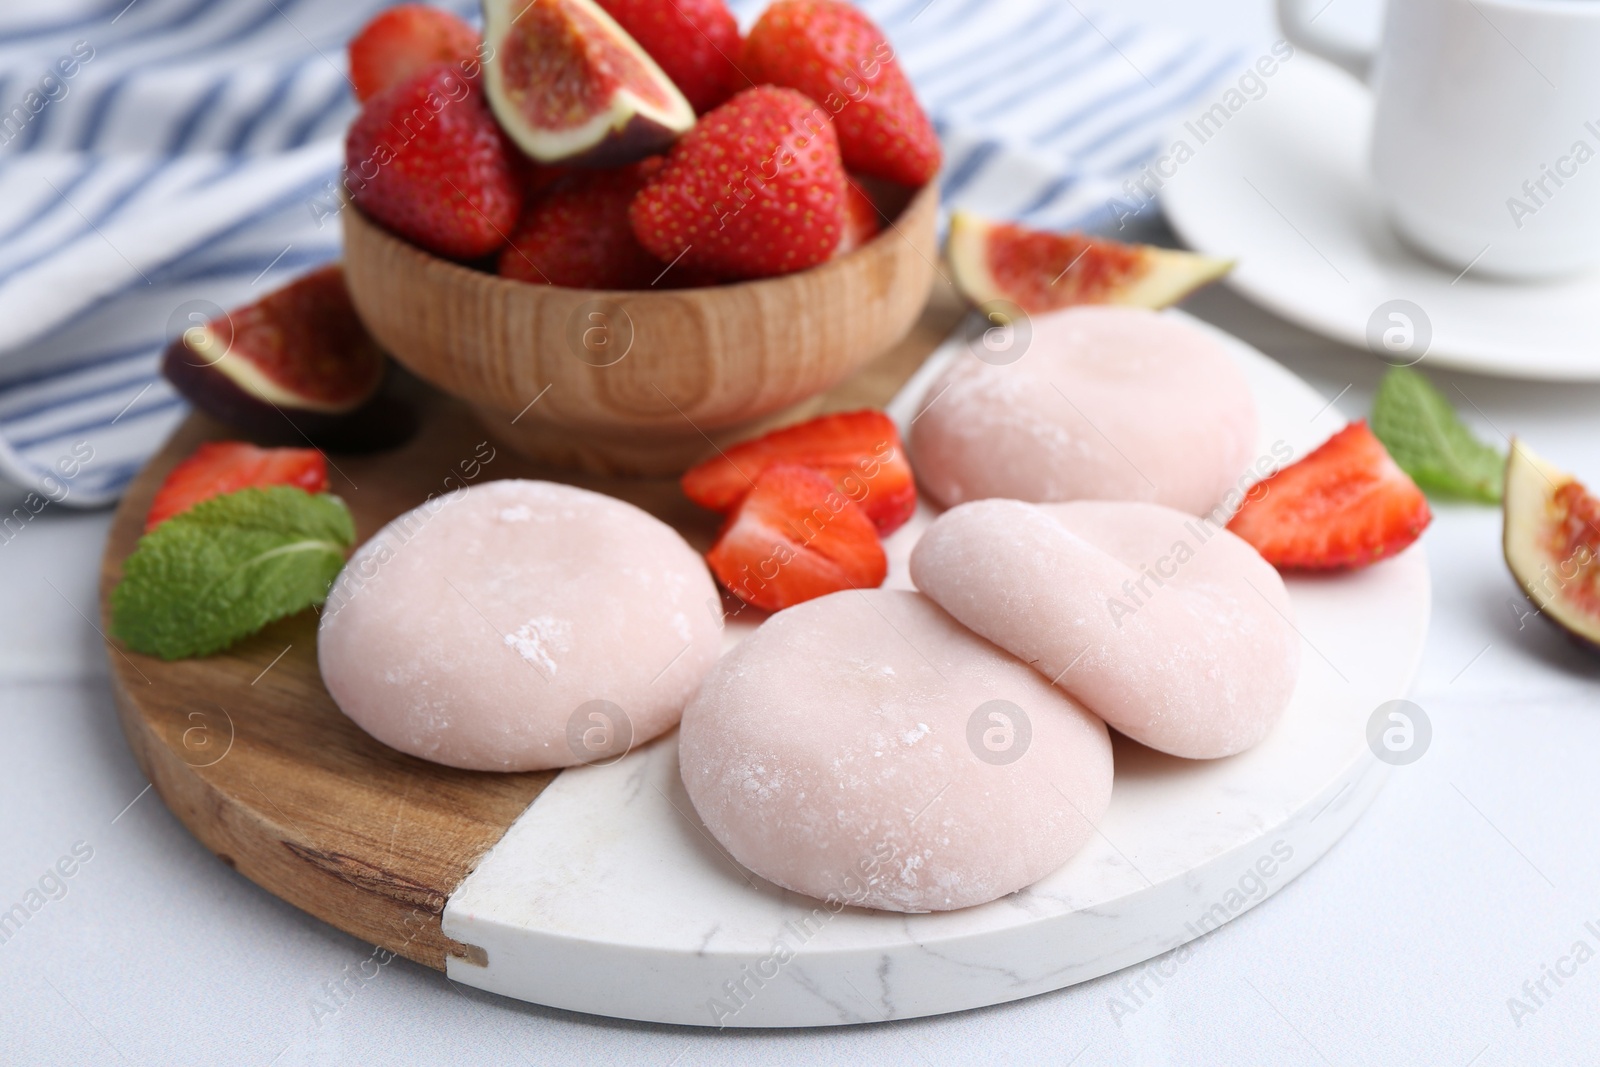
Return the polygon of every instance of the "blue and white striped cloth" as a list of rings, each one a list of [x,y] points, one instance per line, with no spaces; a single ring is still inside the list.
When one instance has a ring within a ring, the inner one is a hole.
[[[0,19],[0,476],[68,507],[110,503],[185,412],[183,403],[157,374],[158,352],[195,308],[236,306],[339,254],[338,222],[320,223],[312,201],[327,202],[342,158],[342,134],[355,109],[345,73],[344,43],[386,0],[8,0]],[[1133,24],[1124,17],[1064,0],[860,0],[889,36],[938,127],[947,151],[946,202],[1060,228],[1096,224],[1128,171],[1150,156],[1173,117],[1237,64],[1236,56],[1209,45]],[[767,0],[733,0],[745,26]],[[475,0],[447,0],[445,5],[475,19]]]

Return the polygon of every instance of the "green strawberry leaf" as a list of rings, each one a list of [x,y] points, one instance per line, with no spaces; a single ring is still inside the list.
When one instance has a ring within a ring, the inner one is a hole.
[[[124,564],[123,577],[111,596],[112,633],[134,650],[169,660],[204,655],[223,649],[273,621],[323,602],[355,539],[354,523],[344,503],[329,494],[313,495],[291,486],[246,489],[210,498],[160,524],[142,538]]]
[[[1502,500],[1505,458],[1498,450],[1478,439],[1459,417],[1447,398],[1418,371],[1402,367],[1391,368],[1381,383],[1374,404],[1371,427],[1397,464],[1425,491],[1497,505]]]

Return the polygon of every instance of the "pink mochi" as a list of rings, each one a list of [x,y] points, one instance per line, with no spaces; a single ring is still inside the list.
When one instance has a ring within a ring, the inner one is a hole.
[[[709,831],[739,862],[768,881],[811,897],[903,913],[948,910],[982,904],[1023,888],[1059,867],[1089,840],[1110,799],[1113,757],[1105,724],[1011,655],[972,633],[919,593],[898,591],[839,592],[778,613],[723,658],[685,711],[680,736],[681,773],[688,794]]]
[[[915,585],[968,627],[1028,662],[1123,734],[1171,755],[1201,759],[1227,756],[1250,748],[1267,735],[1290,701],[1299,673],[1300,644],[1285,583],[1251,546],[1219,526],[1158,505],[1124,502],[1084,502],[1044,505],[996,500],[966,504],[944,514],[930,526],[912,553],[910,567]]]
[[[702,558],[671,528],[633,505],[587,490],[547,482],[508,480],[482,484],[435,499],[392,521],[357,551],[336,581],[320,622],[318,656],[323,679],[339,708],[373,737],[401,752],[454,767],[498,771],[544,770],[611,758],[670,729],[720,652],[719,598]]]
[[[1247,472],[1255,447],[1258,424],[1253,397],[1240,369],[1216,340],[1179,318],[1131,307],[1078,307],[1031,319],[1032,341],[1017,362],[996,366],[965,353],[931,384],[911,432],[910,445],[920,483],[945,507],[990,497],[1056,503],[1084,499],[1149,501],[1197,515],[1210,512]]]

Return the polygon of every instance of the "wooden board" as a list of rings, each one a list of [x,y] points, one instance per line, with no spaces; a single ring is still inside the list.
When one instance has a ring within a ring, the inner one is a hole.
[[[218,858],[270,892],[354,936],[441,971],[449,955],[483,964],[482,950],[449,939],[440,930],[440,916],[451,893],[559,771],[508,775],[455,770],[402,755],[369,738],[336,708],[321,681],[316,659],[316,616],[310,611],[276,624],[220,655],[168,663],[108,644],[112,684],[124,732],[141,768],[169,808]],[[688,504],[673,481],[621,481],[541,469],[497,446],[479,447],[490,436],[460,402],[426,391],[420,398],[421,430],[401,449],[365,456],[330,456],[331,488],[349,503],[360,541],[428,497],[471,482],[529,476],[566,481],[632,501],[677,528],[699,549],[709,546],[716,518]],[[899,346],[824,397],[825,410],[884,405],[961,318],[965,305],[942,280],[914,330]],[[132,483],[114,519],[101,571],[101,614],[108,630],[106,600],[139,536],[152,496],[169,470],[204,440],[239,436],[220,424],[197,414],[186,421]]]

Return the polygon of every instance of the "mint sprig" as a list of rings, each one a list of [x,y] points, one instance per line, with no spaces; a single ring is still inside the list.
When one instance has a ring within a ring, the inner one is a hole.
[[[1505,458],[1498,450],[1478,439],[1459,417],[1448,399],[1420,373],[1407,367],[1392,368],[1382,380],[1374,404],[1371,427],[1397,464],[1425,491],[1497,505],[1502,500]]]
[[[273,621],[323,602],[355,539],[354,523],[346,506],[332,495],[313,495],[293,486],[246,489],[210,498],[160,524],[142,538],[124,564],[123,577],[111,596],[113,634],[135,651],[170,660],[218,652]]]

